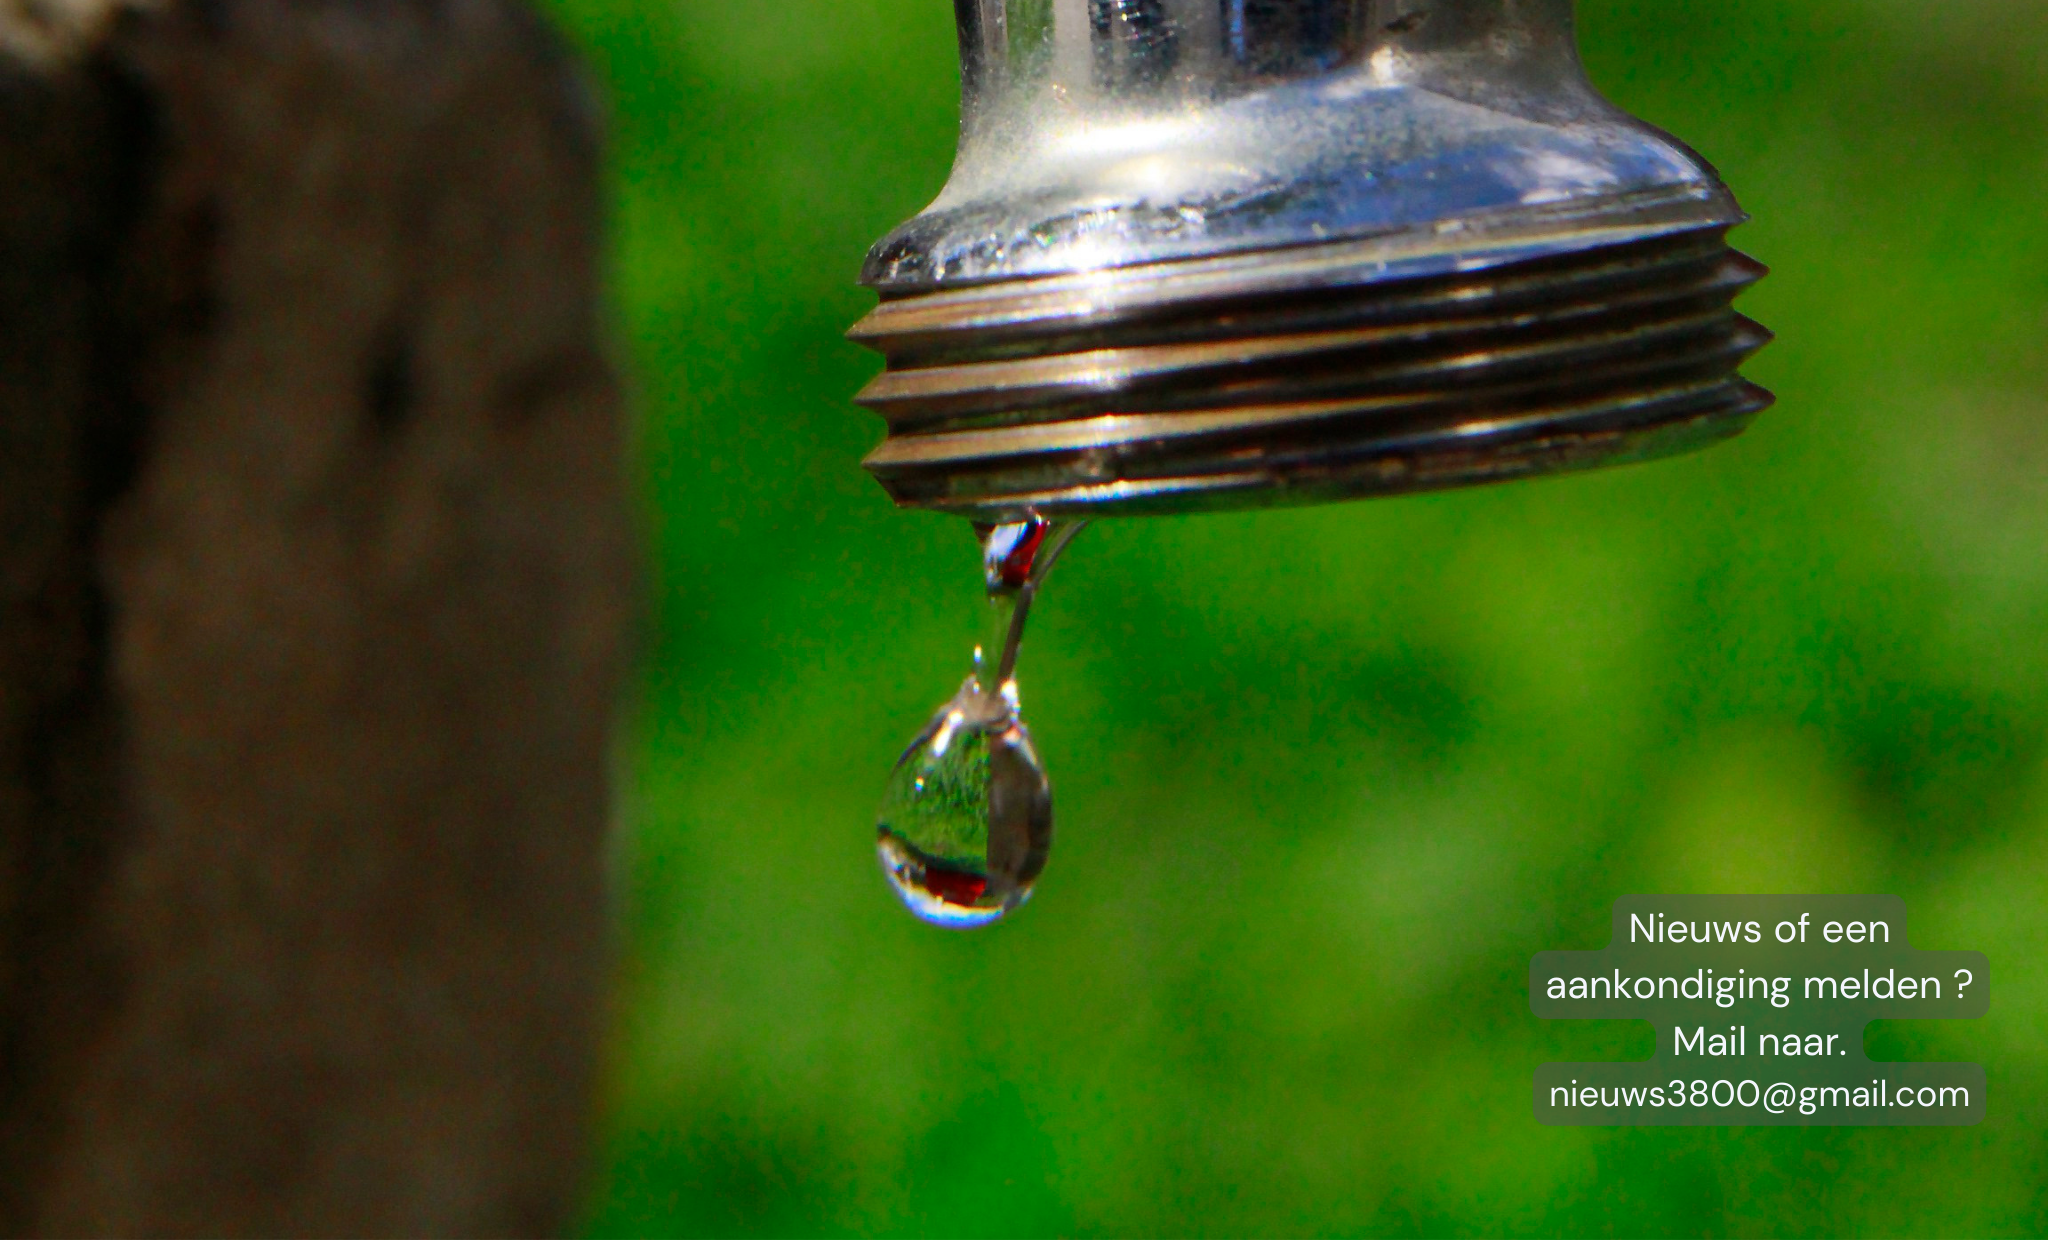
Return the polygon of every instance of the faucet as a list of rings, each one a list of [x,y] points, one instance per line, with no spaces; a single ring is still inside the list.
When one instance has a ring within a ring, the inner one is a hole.
[[[887,367],[856,399],[886,419],[888,435],[864,463],[899,505],[961,514],[982,525],[1320,502],[1513,480],[1679,454],[1739,434],[1773,399],[1737,371],[1771,336],[1731,306],[1765,268],[1727,246],[1727,231],[1747,218],[1713,169],[1679,141],[1615,108],[1590,85],[1577,54],[1572,0],[955,0],[962,65],[962,122],[955,167],[937,200],[870,250],[861,277],[881,301],[849,334],[884,355]]]

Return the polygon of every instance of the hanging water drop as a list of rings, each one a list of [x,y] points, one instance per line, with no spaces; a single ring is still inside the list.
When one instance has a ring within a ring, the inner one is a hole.
[[[972,677],[904,755],[890,779],[878,820],[878,851],[885,873],[912,913],[934,924],[964,928],[989,924],[1024,902],[1045,865],[1051,842],[1052,812],[1050,786],[1012,701],[984,692]]]
[[[975,651],[975,671],[904,751],[888,782],[878,817],[877,850],[884,872],[907,907],[923,920],[945,927],[970,928],[991,924],[1027,900],[1048,859],[1052,830],[1051,788],[1022,717],[1015,668],[1030,607],[1042,579],[1081,523],[1055,524],[1036,519],[981,530],[985,581],[1001,622],[1000,656],[991,669],[982,649]]]

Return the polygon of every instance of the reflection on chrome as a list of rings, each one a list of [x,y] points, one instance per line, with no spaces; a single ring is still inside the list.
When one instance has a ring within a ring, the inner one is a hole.
[[[873,247],[863,277],[885,301],[853,334],[885,355],[889,369],[860,398],[889,422],[889,438],[867,463],[898,502],[1000,523],[1035,515],[1141,514],[1379,495],[1528,477],[1682,452],[1738,433],[1770,399],[1736,372],[1769,334],[1732,311],[1733,298],[1763,273],[1723,240],[1744,215],[1711,168],[1674,139],[1616,109],[1589,84],[1576,53],[1571,0],[958,0],[964,113],[955,168],[933,205]]]

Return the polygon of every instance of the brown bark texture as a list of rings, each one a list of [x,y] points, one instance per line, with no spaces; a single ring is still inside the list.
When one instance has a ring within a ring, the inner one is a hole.
[[[603,342],[596,113],[583,81],[545,26],[510,0],[0,0],[0,1229],[11,1234],[543,1234],[570,1225],[583,1176],[605,976],[604,868],[611,724],[631,617],[632,556],[619,386]]]

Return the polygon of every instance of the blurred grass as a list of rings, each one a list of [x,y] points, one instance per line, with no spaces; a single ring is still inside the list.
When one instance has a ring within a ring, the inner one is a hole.
[[[870,855],[872,813],[890,760],[958,679],[979,630],[971,543],[953,521],[895,513],[856,465],[880,429],[847,402],[875,365],[840,334],[871,302],[852,282],[863,248],[935,192],[950,161],[955,108],[952,14],[935,0],[555,0],[613,98],[619,307],[638,370],[657,609],[629,810],[628,917],[604,1171],[588,1226],[593,1235],[1108,1234],[2036,1235],[2048,1230],[2048,992],[2040,968],[2048,861],[2048,8],[2021,0],[1581,1],[1589,64],[1603,89],[1712,158],[1757,218],[1738,238],[1776,272],[1744,305],[1782,337],[1749,371],[1782,401],[1744,441],[1676,463],[1538,484],[1322,510],[1103,525],[1079,542],[1037,615],[1024,670],[1028,706],[1060,798],[1060,844],[1036,900],[1009,925],[967,937],[918,926],[890,898]],[[1603,943],[1611,898],[1632,891],[1885,890],[1907,897],[1916,946],[1983,949],[1995,968],[1993,1014],[1982,1023],[1880,1025],[1873,1051],[1984,1061],[1993,1090],[1986,1124],[1963,1130],[1542,1130],[1528,1117],[1528,1074],[1543,1059],[1647,1054],[1641,1027],[1537,1023],[1522,988],[1533,951]]]

